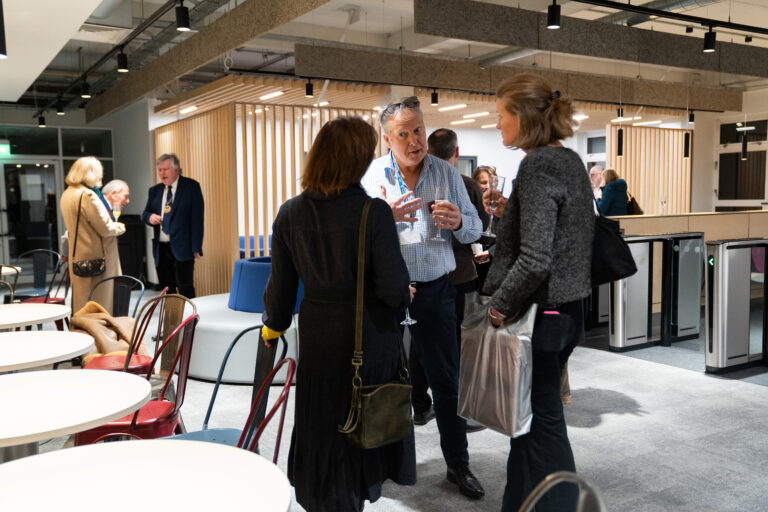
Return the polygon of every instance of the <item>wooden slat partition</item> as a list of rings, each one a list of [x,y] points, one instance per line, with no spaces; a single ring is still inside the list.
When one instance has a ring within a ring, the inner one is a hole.
[[[607,152],[606,157],[607,167],[615,169],[621,178],[626,179],[629,192],[634,196],[647,215],[659,215],[682,214],[690,212],[691,158],[684,158],[684,134],[692,131],[677,129],[608,125],[606,129],[607,139]],[[617,157],[617,133],[619,128],[623,128],[623,157]],[[694,154],[691,146],[689,154]]]
[[[197,296],[201,296],[228,292],[230,285],[234,263],[238,256],[238,234],[237,201],[232,199],[237,198],[237,162],[235,124],[235,106],[232,104],[155,129],[156,156],[165,153],[176,153],[180,159],[183,175],[197,180],[201,186],[205,202],[205,226],[203,246],[203,258],[195,264],[195,283]]]
[[[237,206],[245,216],[239,227],[239,233],[247,238],[254,237],[254,255],[259,256],[258,240],[260,235],[266,242],[271,232],[271,226],[281,204],[300,192],[299,178],[305,162],[305,157],[323,124],[340,116],[357,116],[367,120],[375,127],[381,140],[376,113],[370,110],[308,107],[297,105],[248,104],[238,104],[236,109],[237,121],[237,156],[238,174],[242,176],[242,186],[246,189],[250,188],[253,194],[232,195],[242,202]],[[269,244],[265,242],[264,255],[269,255]]]

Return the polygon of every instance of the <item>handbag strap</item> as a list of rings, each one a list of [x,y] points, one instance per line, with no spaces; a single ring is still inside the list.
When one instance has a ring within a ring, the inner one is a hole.
[[[78,206],[78,211],[76,224],[76,228],[74,238],[72,260],[75,261],[77,244],[78,235],[79,227],[81,212],[81,207],[83,196],[85,193],[84,191],[80,196]]]
[[[371,198],[367,198],[362,211],[360,228],[359,229],[358,254],[357,278],[356,301],[355,334],[355,344],[353,353],[352,364],[355,368],[356,376],[358,375],[358,370],[362,363],[363,352],[362,347],[363,313],[364,277],[365,255],[365,243],[367,219],[371,204]]]

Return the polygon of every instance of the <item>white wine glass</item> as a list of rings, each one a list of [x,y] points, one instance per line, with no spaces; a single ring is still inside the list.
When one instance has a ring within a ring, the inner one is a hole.
[[[121,214],[121,204],[118,202],[114,202],[111,206],[113,215],[116,221],[120,219],[119,218]]]
[[[435,189],[435,200],[429,203],[429,208],[431,214],[435,205],[448,202],[447,188],[445,187],[437,186]],[[442,230],[438,228],[437,234],[430,239],[430,241],[440,242],[444,242],[447,240],[441,236]]]
[[[495,238],[495,234],[492,229],[494,214],[498,206],[499,199],[503,190],[505,179],[505,177],[491,175],[489,178],[488,188],[489,200],[489,210],[491,214],[488,226],[485,231],[480,235]]]
[[[403,319],[400,323],[400,325],[409,326],[413,325],[417,323],[418,322],[410,317],[409,311],[407,306],[406,308],[404,321]],[[416,283],[412,282],[408,285],[415,287]]]

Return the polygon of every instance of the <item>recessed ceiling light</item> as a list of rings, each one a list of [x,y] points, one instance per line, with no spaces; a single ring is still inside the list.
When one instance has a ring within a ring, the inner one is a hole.
[[[652,121],[648,121],[633,123],[632,126],[643,126],[661,124],[663,120],[654,120]]]
[[[264,101],[270,99],[283,95],[285,93],[282,91],[276,91],[272,93],[270,93],[260,97],[260,100]]]
[[[481,117],[489,115],[489,112],[480,112],[478,113],[468,114],[461,116],[464,118],[470,118]]]
[[[497,125],[495,124],[488,124],[486,125],[482,125],[481,127],[482,129],[493,128]]]
[[[314,107],[321,107],[329,105],[329,103],[328,101],[324,101],[317,104],[318,103],[311,105]]]
[[[457,110],[458,109],[465,108],[468,106],[465,104],[455,104],[457,105],[453,105],[439,108],[438,110],[442,112],[445,111]]]
[[[191,105],[180,110],[180,114],[186,114],[190,112],[194,111],[198,109],[198,107],[194,105]]]
[[[577,121],[582,121],[589,118],[590,116],[586,114],[582,113],[577,113],[573,115],[572,118]]]
[[[453,121],[449,124],[453,125],[457,125],[470,123],[474,123],[475,121],[475,119],[465,119],[463,120]]]

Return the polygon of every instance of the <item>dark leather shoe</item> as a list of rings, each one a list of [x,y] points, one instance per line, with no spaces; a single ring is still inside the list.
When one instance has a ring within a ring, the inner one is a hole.
[[[433,407],[431,407],[425,411],[421,412],[414,412],[413,417],[413,421],[414,425],[421,426],[426,425],[427,423],[435,418],[435,413]]]
[[[475,499],[479,499],[483,497],[485,493],[484,489],[476,478],[469,469],[469,466],[461,466],[456,468],[448,468],[447,473],[447,478],[449,482],[457,484],[458,487],[461,493],[470,498]]]
[[[466,423],[466,431],[467,433],[471,433],[481,431],[485,429],[486,428],[485,426],[481,424],[471,420],[467,420]]]

